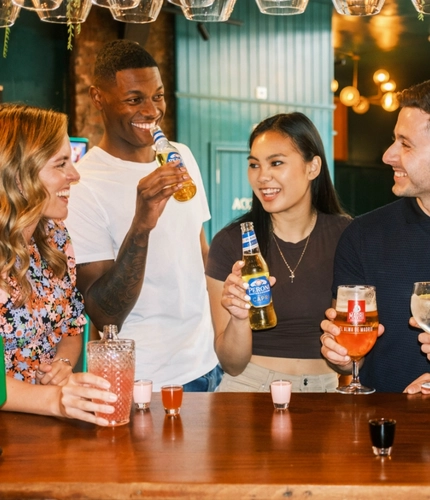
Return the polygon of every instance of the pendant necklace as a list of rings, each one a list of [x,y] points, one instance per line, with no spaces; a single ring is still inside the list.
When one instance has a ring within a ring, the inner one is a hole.
[[[290,276],[289,277],[291,281],[291,283],[293,283],[295,276],[295,272],[297,269],[302,260],[307,248],[312,231],[314,228],[316,216],[316,212],[314,212],[312,219],[311,229],[307,238],[305,244],[304,248],[296,265],[293,270],[290,266],[286,260],[279,246],[274,233],[272,232],[273,239],[277,247],[281,257],[286,266],[290,272]]]

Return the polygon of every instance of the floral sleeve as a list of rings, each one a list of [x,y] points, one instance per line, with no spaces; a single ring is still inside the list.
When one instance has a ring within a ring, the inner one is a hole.
[[[82,328],[87,322],[84,312],[84,303],[82,294],[76,287],[76,265],[75,256],[70,236],[63,222],[57,222],[52,228],[52,241],[58,249],[64,251],[67,257],[68,267],[68,271],[62,280],[58,280],[58,290],[65,302],[65,306],[63,309],[63,318],[57,325],[57,329],[56,334],[67,335],[77,335],[82,333]]]

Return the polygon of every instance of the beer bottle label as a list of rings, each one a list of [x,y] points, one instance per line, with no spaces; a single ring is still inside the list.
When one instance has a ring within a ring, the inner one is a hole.
[[[258,249],[258,242],[254,231],[247,231],[249,232],[244,232],[242,236],[242,245],[244,253],[252,253],[249,251]]]
[[[365,300],[348,300],[348,307],[347,322],[353,324],[357,325],[358,324],[362,324],[366,322],[365,305],[366,304]]]
[[[255,307],[264,307],[270,304],[271,300],[271,290],[269,280],[264,276],[259,276],[253,277],[248,280],[249,287],[247,293],[250,298],[251,305]]]
[[[184,164],[181,155],[177,152],[172,151],[168,153],[167,156],[166,162],[176,161],[179,160],[180,162],[180,164],[178,166],[178,168],[184,166]]]

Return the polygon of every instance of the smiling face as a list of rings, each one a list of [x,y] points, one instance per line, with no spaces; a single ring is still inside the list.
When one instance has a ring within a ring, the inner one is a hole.
[[[155,158],[152,148],[153,140],[149,130],[152,125],[160,123],[165,113],[166,105],[164,98],[164,89],[160,74],[157,67],[140,68],[123,70],[116,72],[116,82],[109,82],[100,87],[91,87],[90,91],[94,104],[102,113],[105,129],[105,133],[100,146],[109,153],[124,160],[135,161],[151,161]]]
[[[310,162],[305,162],[301,154],[297,149],[291,139],[287,136],[275,131],[267,131],[254,138],[248,160],[248,178],[252,189],[266,211],[272,214],[300,209],[308,210],[311,205],[311,181],[317,177],[320,171],[320,158],[316,157]]]
[[[400,110],[394,133],[394,142],[387,150],[383,156],[384,163],[391,165],[394,171],[394,185],[392,189],[396,196],[409,197],[417,197],[426,207],[427,212],[430,208],[430,115],[417,108],[405,107]]]
[[[47,192],[48,196],[44,204],[42,211],[42,216],[52,219],[66,219],[68,212],[68,199],[70,195],[70,187],[71,183],[77,182],[80,177],[71,160],[71,149],[68,136],[66,134],[60,149],[46,164],[39,172],[39,178]]]

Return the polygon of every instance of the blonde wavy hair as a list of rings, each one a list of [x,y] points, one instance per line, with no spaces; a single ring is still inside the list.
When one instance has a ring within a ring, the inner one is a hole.
[[[43,217],[42,207],[49,195],[39,178],[39,172],[60,149],[67,133],[67,118],[65,114],[22,104],[1,104],[0,109],[0,288],[8,293],[12,292],[9,279],[17,283],[18,296],[14,298],[15,306],[21,306],[28,300],[32,292],[31,284],[26,276],[30,263],[30,256],[24,233],[26,228],[37,223],[33,236],[41,255],[48,263],[55,276],[63,277],[67,270],[67,258],[64,253],[51,246],[47,232],[47,219]]]

